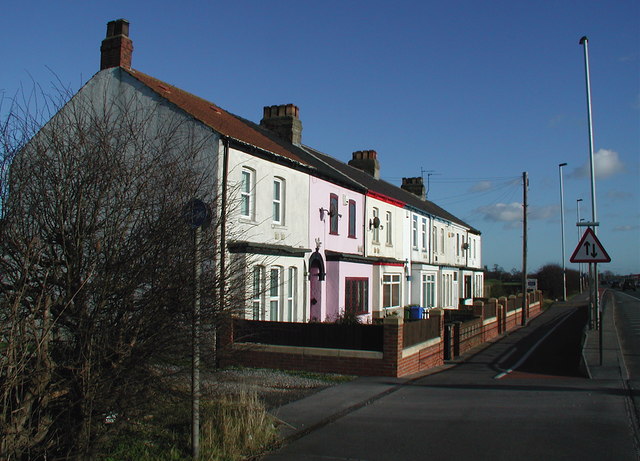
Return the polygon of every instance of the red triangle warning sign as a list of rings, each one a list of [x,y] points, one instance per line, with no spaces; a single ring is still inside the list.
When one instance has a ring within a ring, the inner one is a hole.
[[[571,257],[569,262],[576,263],[587,263],[610,262],[611,259],[604,248],[591,228],[587,228]]]

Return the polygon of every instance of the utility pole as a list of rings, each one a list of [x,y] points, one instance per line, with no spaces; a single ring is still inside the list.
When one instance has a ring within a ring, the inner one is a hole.
[[[528,179],[528,173],[523,171],[523,245],[523,256],[522,261],[523,265],[522,272],[522,289],[523,293],[522,310],[522,320],[521,325],[526,327],[527,319],[527,266],[527,211],[528,205],[527,201]]]

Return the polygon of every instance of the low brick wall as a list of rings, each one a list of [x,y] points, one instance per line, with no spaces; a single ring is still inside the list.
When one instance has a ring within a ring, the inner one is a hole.
[[[453,322],[449,328],[445,327],[443,309],[432,309],[429,316],[440,325],[440,335],[406,347],[404,339],[404,319],[397,317],[385,317],[383,327],[383,351],[307,347],[253,343],[234,341],[233,328],[226,328],[224,337],[220,338],[221,346],[220,362],[222,366],[232,365],[336,373],[366,376],[385,376],[400,377],[414,374],[443,364],[446,357],[454,358],[477,346],[521,325],[522,308],[517,306],[518,301],[522,307],[522,297],[491,299],[485,302],[477,301],[472,308],[476,318],[466,322]],[[540,292],[528,294],[527,318],[536,317],[541,311],[542,297]],[[446,352],[445,343],[451,349]],[[451,337],[445,338],[448,333]]]
[[[462,323],[454,321],[451,330],[452,337],[451,342],[452,346],[451,357],[454,358],[483,343],[491,340],[522,325],[522,295],[496,299],[492,298],[485,302],[477,300],[474,304],[473,309],[477,319]],[[527,320],[540,314],[542,310],[542,294],[539,290],[527,294]],[[486,315],[495,315],[493,318]]]

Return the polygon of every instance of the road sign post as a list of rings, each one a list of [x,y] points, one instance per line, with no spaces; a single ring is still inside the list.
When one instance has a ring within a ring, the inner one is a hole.
[[[593,313],[596,320],[595,324],[599,331],[599,340],[600,365],[602,365],[603,350],[602,349],[602,313],[599,308],[598,291],[597,263],[609,263],[611,259],[593,231],[589,226],[586,230],[569,260],[574,263],[581,263],[585,262],[593,265],[592,280],[593,288],[592,288],[594,303]]]

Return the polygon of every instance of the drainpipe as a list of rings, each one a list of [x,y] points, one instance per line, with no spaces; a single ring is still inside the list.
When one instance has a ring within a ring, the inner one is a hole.
[[[366,214],[367,208],[367,197],[366,193],[364,194],[363,195],[364,199],[363,208],[363,230],[362,234],[363,238],[363,257],[367,257],[367,241],[368,237],[367,230],[368,230]]]
[[[433,220],[432,216],[428,216],[429,221],[428,236],[428,249],[429,247],[428,256],[429,254],[428,260],[429,264],[433,264],[433,249],[432,242],[433,224]]]
[[[225,303],[226,287],[225,288],[226,273],[226,237],[227,197],[228,168],[229,160],[229,138],[225,136],[222,138],[223,146],[223,166],[221,182],[222,182],[221,199],[220,224],[220,267],[219,306],[219,310],[222,310]],[[215,350],[217,353],[217,321],[215,321],[213,330]],[[217,363],[218,357],[216,352],[214,355],[214,363]]]

